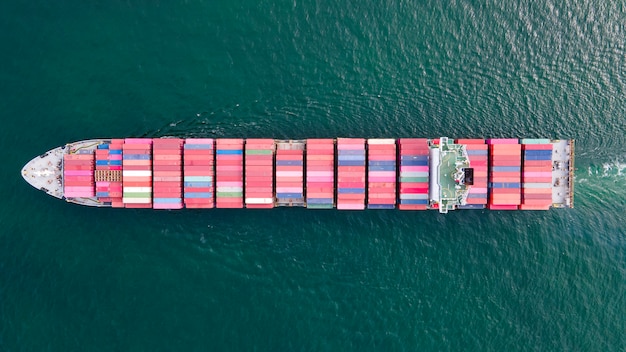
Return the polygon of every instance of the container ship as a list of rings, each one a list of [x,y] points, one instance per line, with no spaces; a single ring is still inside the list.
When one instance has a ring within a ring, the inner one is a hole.
[[[314,209],[361,210],[366,209],[435,210],[443,213],[459,209],[520,210],[543,210],[573,207],[574,141],[549,139],[484,139],[414,138],[343,138],[294,140],[210,138],[164,138],[91,139],[66,144],[36,157],[23,167],[22,176],[32,186],[52,196],[75,204],[100,207],[169,209],[196,208],[245,208],[304,207]]]

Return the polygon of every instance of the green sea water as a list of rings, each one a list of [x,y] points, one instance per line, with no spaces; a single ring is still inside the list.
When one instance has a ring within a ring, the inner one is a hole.
[[[486,0],[290,1],[277,0],[67,1],[15,1],[0,2],[0,180],[0,351],[350,351],[625,351],[626,345],[626,8],[623,1]],[[543,137],[576,139],[575,209],[543,212],[457,211],[444,216],[434,212],[366,211],[314,211],[305,209],[166,211],[85,208],[64,203],[31,188],[20,178],[20,169],[30,158],[66,142],[97,137],[157,137],[166,135],[184,137]]]

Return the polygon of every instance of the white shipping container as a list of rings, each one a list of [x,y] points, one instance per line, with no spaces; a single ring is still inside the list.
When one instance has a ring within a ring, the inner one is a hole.
[[[273,202],[273,198],[246,198],[245,201],[246,204],[272,204]]]
[[[218,185],[217,190],[217,192],[241,192],[243,191],[243,187],[223,187],[225,186],[219,187]]]
[[[544,189],[552,188],[552,183],[524,183],[523,186],[523,188]]]
[[[122,175],[125,176],[133,176],[144,177],[148,177],[152,175],[152,171],[150,170],[123,170]]]
[[[123,191],[125,192],[136,193],[146,192],[150,192],[152,191],[152,187],[123,187]]]
[[[373,144],[371,145],[378,144],[395,144],[395,139],[369,139],[367,140],[368,144]]]

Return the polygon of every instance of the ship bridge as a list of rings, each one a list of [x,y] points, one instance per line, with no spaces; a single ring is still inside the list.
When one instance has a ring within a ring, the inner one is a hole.
[[[450,210],[454,210],[458,207],[466,204],[469,188],[466,179],[466,174],[471,170],[467,153],[464,145],[455,144],[445,137],[439,139],[439,145],[435,154],[438,159],[433,165],[438,171],[432,179],[438,184],[432,189],[438,194],[433,194],[432,198],[438,201],[439,205],[439,212],[446,213]]]

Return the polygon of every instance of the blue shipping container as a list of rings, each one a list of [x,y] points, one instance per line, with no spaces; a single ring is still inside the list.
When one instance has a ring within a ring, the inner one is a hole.
[[[338,156],[338,160],[363,160],[363,161],[365,160],[365,156],[363,155],[346,155],[342,156]]]
[[[221,155],[242,155],[244,151],[240,150],[218,150],[217,149],[216,154]]]
[[[401,156],[401,158],[402,161],[423,160],[428,160],[428,156],[426,155],[405,155]]]
[[[346,160],[339,160],[337,164],[339,165],[337,166],[365,166],[365,164],[364,160],[362,161]]]
[[[184,182],[184,187],[210,187],[212,186],[212,182],[201,182],[193,181],[191,182]]]
[[[396,163],[395,161],[383,161],[369,160],[368,162],[369,166],[390,166],[390,165],[395,167]]]
[[[365,150],[343,150],[339,149],[338,151],[338,155],[365,155]]]
[[[428,161],[426,160],[402,160],[401,165],[404,166],[428,166]]]
[[[337,190],[338,194],[364,194],[365,190],[364,188],[338,188]]]
[[[151,160],[151,155],[149,154],[129,154],[127,153],[123,155],[123,159],[126,160]]]
[[[370,165],[368,169],[370,170],[368,171],[395,171],[396,169],[395,165],[385,166],[372,166]]]
[[[470,210],[475,209],[473,210],[484,209],[485,207],[485,205],[479,204],[469,204],[465,205],[461,205],[457,208],[461,209],[465,209]]]
[[[180,198],[153,198],[153,203],[158,204],[180,204],[182,201],[182,199]]]
[[[302,166],[303,164],[301,160],[276,160],[276,166]]]
[[[415,205],[428,205],[428,200],[412,199],[402,199],[401,201],[400,199],[400,204]]]
[[[395,205],[389,204],[368,204],[367,208],[370,209],[394,209],[395,207]]]
[[[490,186],[492,188],[520,188],[521,183],[491,183]]]
[[[303,194],[301,193],[276,193],[276,197],[279,198],[303,198]]]
[[[184,149],[195,150],[209,150],[213,149],[213,145],[211,144],[185,144],[184,147]]]
[[[518,172],[522,169],[518,166],[492,166],[491,170],[494,172]]]
[[[187,192],[183,194],[185,198],[213,198],[213,193],[211,192]]]
[[[308,198],[307,201],[307,203],[314,204],[333,204],[333,199],[331,198]]]

